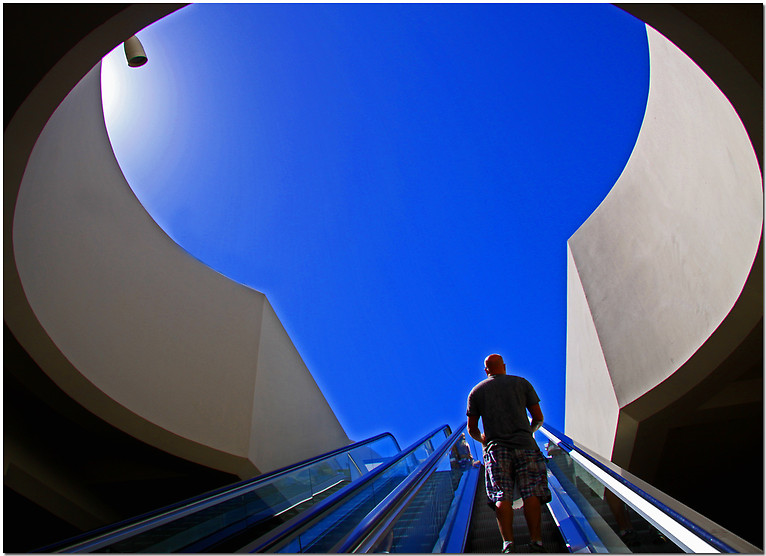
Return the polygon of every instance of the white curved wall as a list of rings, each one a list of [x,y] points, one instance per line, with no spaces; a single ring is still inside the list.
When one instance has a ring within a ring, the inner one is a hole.
[[[747,133],[734,109],[714,83],[679,49],[647,25],[650,57],[650,85],[645,117],[634,150],[622,174],[608,196],[568,242],[571,255],[567,349],[566,433],[600,454],[611,457],[619,410],[671,377],[706,342],[727,317],[740,296],[758,251],[763,221],[763,195],[760,170]],[[596,421],[591,408],[609,406],[605,416]],[[692,383],[714,369],[699,369]],[[757,323],[757,318],[743,328],[742,337]],[[597,363],[600,357],[604,360],[609,380]],[[601,378],[595,383],[589,376],[595,372]]]
[[[99,64],[72,90],[47,123],[32,152],[20,186],[13,220],[13,247],[18,274],[29,306],[60,354],[35,357],[48,375],[67,393],[96,414],[134,436],[180,456],[242,476],[268,471],[350,442],[263,294],[231,281],[200,263],[169,239],[144,210],[123,177],[112,152],[102,115]]]

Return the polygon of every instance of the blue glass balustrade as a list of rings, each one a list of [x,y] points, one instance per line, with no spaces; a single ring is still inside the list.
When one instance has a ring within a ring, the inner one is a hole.
[[[401,451],[397,443],[391,434],[382,434],[367,440],[256,478],[114,526],[54,547],[44,548],[42,552],[107,552],[136,553],[201,552],[206,551],[227,552],[239,549],[238,545],[269,531],[339,490],[362,478],[377,467],[389,461]]]
[[[383,434],[312,459],[74,539],[42,550],[46,552],[287,552],[464,553],[475,510],[484,496],[481,446],[465,434],[465,424],[453,433],[447,425],[437,428],[402,451],[391,434]],[[763,552],[573,441],[547,425],[536,436],[546,458],[552,500],[546,509],[558,545],[574,553]]]

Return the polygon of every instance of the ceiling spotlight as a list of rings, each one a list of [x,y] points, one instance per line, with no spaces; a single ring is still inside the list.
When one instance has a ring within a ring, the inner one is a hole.
[[[124,42],[124,49],[128,64],[131,67],[139,67],[143,65],[147,62],[147,57],[143,47],[138,38],[134,35]]]

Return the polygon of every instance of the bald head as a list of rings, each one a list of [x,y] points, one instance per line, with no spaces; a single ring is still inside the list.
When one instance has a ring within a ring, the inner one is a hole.
[[[485,360],[485,371],[489,377],[489,375],[502,375],[506,374],[506,370],[504,362],[502,357],[498,354],[493,354],[488,356]]]

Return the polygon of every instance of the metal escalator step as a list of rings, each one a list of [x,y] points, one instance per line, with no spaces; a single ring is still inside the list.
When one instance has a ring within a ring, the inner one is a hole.
[[[494,510],[487,503],[487,499],[483,474],[478,482],[469,531],[465,549],[465,553],[501,553],[503,541],[498,528]],[[542,538],[544,547],[548,553],[568,553],[566,546],[555,523],[546,506],[542,513]],[[529,541],[529,533],[522,509],[514,510],[514,519],[513,523],[514,541],[518,552],[525,551]]]
[[[438,539],[440,531],[454,495],[451,479],[451,472],[436,471],[428,480],[398,518],[393,533],[392,552],[401,553],[430,553]]]

